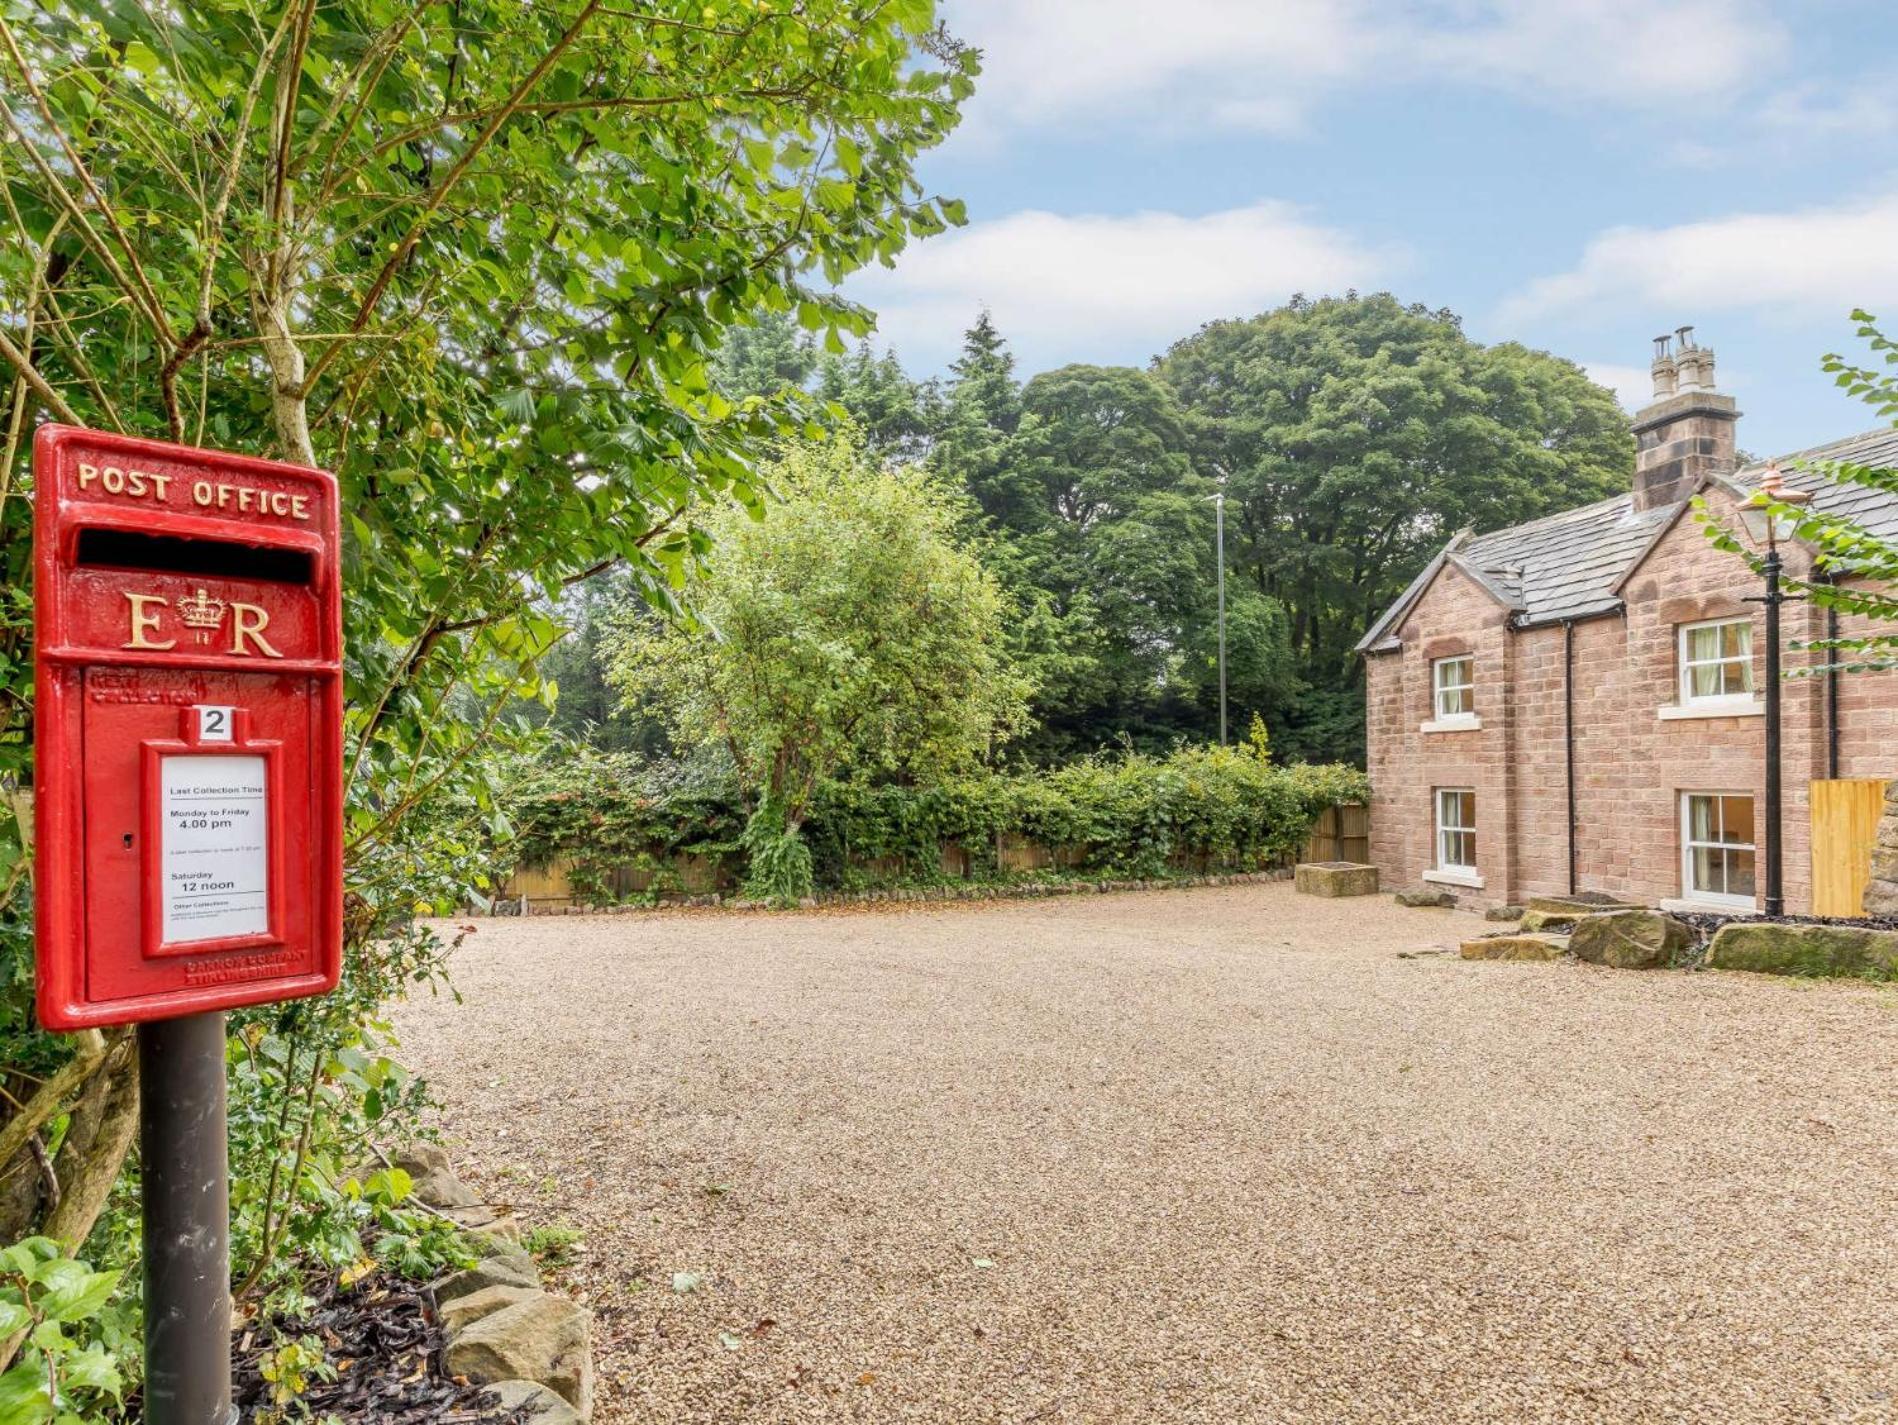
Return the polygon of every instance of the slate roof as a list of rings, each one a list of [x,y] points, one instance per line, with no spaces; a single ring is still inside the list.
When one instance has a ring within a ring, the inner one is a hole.
[[[1793,468],[1793,462],[1841,462],[1887,469],[1898,468],[1898,429],[1886,427],[1780,459],[1787,484],[1814,493],[1812,508],[1818,511],[1850,518],[1880,539],[1898,539],[1898,498],[1887,492],[1828,479],[1823,473]],[[1754,488],[1764,465],[1755,465],[1735,474],[1734,482],[1747,490]]]
[[[1385,652],[1399,646],[1393,630],[1446,563],[1453,564],[1511,610],[1517,627],[1613,613],[1621,607],[1619,583],[1686,507],[1679,503],[1636,512],[1630,493],[1480,536],[1466,530],[1455,535],[1356,645],[1359,652]],[[1833,480],[1818,471],[1798,468],[1801,462],[1844,462],[1890,468],[1898,467],[1898,429],[1887,427],[1779,458],[1787,485],[1812,492],[1814,510],[1852,518],[1878,537],[1898,539],[1898,496]],[[1754,489],[1766,465],[1762,462],[1735,472],[1727,481],[1741,493]]]

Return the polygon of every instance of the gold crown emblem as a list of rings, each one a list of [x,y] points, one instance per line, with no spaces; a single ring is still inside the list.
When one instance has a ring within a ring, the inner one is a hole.
[[[224,616],[226,605],[224,601],[209,596],[204,588],[199,587],[193,597],[181,599],[177,605],[180,616],[185,625],[195,628],[214,629],[220,625]]]

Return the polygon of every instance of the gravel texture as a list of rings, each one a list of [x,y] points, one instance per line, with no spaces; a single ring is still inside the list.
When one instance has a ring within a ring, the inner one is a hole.
[[[904,1421],[917,1422],[1853,1422],[1898,1420],[1898,988],[1716,973],[1622,972],[1575,964],[1466,963],[1447,951],[1482,925],[1462,912],[1399,909],[1386,898],[1315,900],[1274,885],[1027,902],[744,916],[726,912],[482,922],[456,961],[463,1003],[418,1001],[399,1014],[407,1059],[433,1079],[460,1169],[534,1219],[584,1228],[582,1257],[562,1275],[598,1311],[600,1422]]]

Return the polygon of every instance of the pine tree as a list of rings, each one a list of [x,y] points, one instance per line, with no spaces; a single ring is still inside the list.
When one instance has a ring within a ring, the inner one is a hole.
[[[772,395],[786,388],[804,388],[819,364],[813,334],[800,328],[789,313],[760,312],[753,324],[731,327],[713,362],[717,385],[729,396]]]
[[[988,518],[1002,529],[1020,534],[1030,533],[1045,524],[1037,483],[1012,446],[1021,420],[1021,391],[1014,374],[1014,358],[985,308],[964,335],[962,355],[952,364],[943,423],[933,451],[932,464],[966,488]]]
[[[976,321],[964,334],[962,355],[950,366],[954,377],[951,400],[952,410],[963,405],[991,429],[1012,434],[1020,423],[1020,388],[1015,377],[1015,360],[993,321],[990,312],[984,307]]]

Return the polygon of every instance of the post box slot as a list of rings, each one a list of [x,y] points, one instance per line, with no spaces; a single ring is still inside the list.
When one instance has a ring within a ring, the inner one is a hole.
[[[83,567],[105,567],[205,575],[306,585],[314,581],[314,560],[308,550],[248,545],[232,541],[189,539],[107,528],[82,528],[78,534],[76,563]]]

